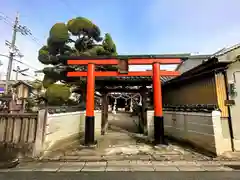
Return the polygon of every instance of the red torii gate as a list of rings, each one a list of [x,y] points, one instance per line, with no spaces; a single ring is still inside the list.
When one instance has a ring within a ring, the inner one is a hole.
[[[123,60],[115,58],[91,58],[73,57],[69,57],[69,60],[67,60],[67,65],[87,65],[87,72],[68,72],[67,75],[69,77],[87,77],[87,86],[86,107],[85,130],[85,144],[88,145],[95,144],[94,133],[94,101],[95,81],[95,77],[116,77],[123,76],[121,77],[136,76],[148,76],[152,77],[153,81],[154,107],[154,139],[156,144],[160,144],[164,143],[164,125],[163,121],[162,98],[161,82],[160,77],[163,76],[178,76],[180,73],[176,71],[170,71],[160,70],[160,64],[180,64],[182,59],[176,58],[169,58],[165,57],[161,58],[136,58],[132,57],[127,60]],[[124,73],[117,71],[95,71],[95,65],[119,65],[121,70],[121,65],[125,65],[125,69],[123,68]],[[128,72],[128,65],[152,65],[152,71],[148,71]]]

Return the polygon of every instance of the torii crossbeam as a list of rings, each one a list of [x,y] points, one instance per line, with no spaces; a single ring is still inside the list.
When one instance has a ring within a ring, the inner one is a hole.
[[[174,71],[170,71],[160,70],[160,64],[181,64],[181,58],[170,58],[165,57],[161,58],[135,58],[132,56],[128,59],[122,60],[117,57],[111,58],[101,58],[103,57],[95,58],[89,58],[84,59],[81,57],[69,57],[69,60],[67,60],[67,65],[87,65],[87,72],[68,72],[67,75],[69,77],[79,77],[83,76],[87,77],[87,86],[86,107],[85,130],[85,144],[90,145],[95,143],[94,134],[94,101],[95,81],[95,77],[105,77],[114,76],[116,77],[121,76],[125,77],[130,76],[147,76],[152,77],[153,81],[154,107],[154,139],[156,144],[160,144],[164,143],[164,125],[163,121],[162,98],[161,82],[160,77],[163,76],[178,76],[180,72]],[[152,71],[148,71],[128,72],[128,65],[152,65]],[[95,65],[118,65],[119,68],[118,71],[95,71]]]

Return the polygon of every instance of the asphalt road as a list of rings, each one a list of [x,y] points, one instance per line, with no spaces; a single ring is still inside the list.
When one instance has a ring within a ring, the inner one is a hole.
[[[53,173],[47,172],[2,172],[0,175],[0,180],[44,180],[73,180],[77,179],[86,180],[123,180],[121,179],[128,180],[171,180],[169,179],[178,180],[224,180],[222,179],[231,180],[239,180],[240,172],[233,172],[83,172],[79,173],[69,172],[57,172]]]

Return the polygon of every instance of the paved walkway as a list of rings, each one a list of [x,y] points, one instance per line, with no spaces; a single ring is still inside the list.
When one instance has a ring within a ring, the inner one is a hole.
[[[224,164],[220,162],[200,161],[202,162],[180,161],[169,162],[149,161],[128,161],[114,161],[98,162],[100,161],[94,162],[37,162],[25,163],[19,164],[16,168],[8,169],[4,169],[0,170],[0,172],[9,172],[24,171],[28,171],[63,172],[69,172],[67,171],[75,172],[98,171],[104,172],[113,171],[131,171],[135,172],[140,171],[152,171],[150,172],[159,171],[235,171],[237,170],[228,166],[231,165],[240,165],[240,162],[225,162]]]
[[[91,149],[83,147],[79,145],[75,145],[66,149],[48,152],[41,160],[48,161],[100,161],[123,160],[134,160],[171,161],[185,160],[189,161],[198,160],[209,160],[212,159],[199,153],[193,151],[193,150],[181,147],[174,143],[170,142],[168,146],[155,147],[150,143],[148,142],[147,138],[139,134],[136,134],[137,130],[137,126],[131,119],[125,119],[110,121],[109,124],[110,124],[108,132],[98,140],[98,144],[97,147]]]
[[[107,172],[109,173],[103,172],[56,172],[39,172],[33,171],[35,172],[18,172],[4,173],[0,173],[0,180],[37,180],[65,180],[69,179],[74,180],[80,180],[78,179],[85,180],[123,180],[121,179],[128,180],[168,180],[172,179],[177,180],[239,180],[240,172],[233,172],[235,171],[227,172],[171,172]]]

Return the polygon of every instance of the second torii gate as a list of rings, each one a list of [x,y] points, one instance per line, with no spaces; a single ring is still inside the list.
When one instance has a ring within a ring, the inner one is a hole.
[[[87,65],[87,71],[83,72],[68,72],[67,75],[69,77],[87,77],[87,86],[86,107],[85,130],[85,145],[91,145],[95,143],[94,134],[94,123],[95,125],[94,116],[94,101],[95,81],[95,77],[116,77],[123,76],[121,77],[136,76],[147,76],[152,77],[153,81],[154,107],[154,139],[156,144],[160,144],[164,143],[164,125],[163,121],[162,98],[161,82],[160,77],[163,76],[178,76],[180,72],[174,71],[170,71],[160,70],[160,64],[181,64],[181,59],[175,57],[171,58],[171,57],[156,58],[152,57],[148,58],[141,58],[132,56],[126,60],[121,60],[121,56],[116,57],[97,57],[93,58],[85,57],[69,57],[67,61],[67,65]],[[128,66],[130,65],[152,65],[152,71],[146,71],[128,72]],[[95,71],[95,65],[118,65],[119,67],[118,71]]]

